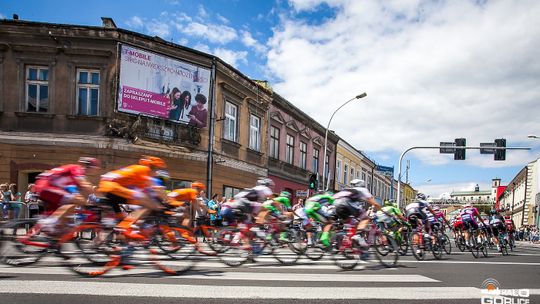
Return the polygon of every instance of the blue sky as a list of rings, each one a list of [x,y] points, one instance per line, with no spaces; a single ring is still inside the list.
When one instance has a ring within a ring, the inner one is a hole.
[[[466,161],[454,161],[451,155],[441,155],[436,151],[420,151],[407,155],[411,162],[409,177],[412,185],[434,196],[454,190],[472,189],[477,182],[483,188],[488,187],[495,176],[507,183],[528,162],[540,157],[540,140],[527,140],[527,134],[540,135],[540,62],[537,57],[540,44],[540,1],[441,1],[405,0],[371,1],[334,0],[230,0],[196,1],[192,0],[118,1],[65,1],[5,0],[0,3],[0,17],[9,18],[15,12],[24,20],[87,25],[100,25],[102,16],[112,17],[119,27],[151,35],[216,55],[252,78],[268,80],[276,91],[325,126],[334,109],[350,98],[365,91],[369,97],[348,105],[336,115],[331,128],[352,145],[362,150],[382,165],[397,167],[398,156],[408,147],[419,145],[434,145],[460,137],[466,138],[469,145],[492,141],[496,138],[507,138],[507,146],[532,146],[531,152],[508,151],[506,162],[494,162],[491,155],[479,155],[478,151],[468,150]]]

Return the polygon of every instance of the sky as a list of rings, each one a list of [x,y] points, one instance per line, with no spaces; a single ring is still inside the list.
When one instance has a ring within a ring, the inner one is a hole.
[[[506,151],[506,161],[493,161],[493,155],[480,155],[477,150],[467,150],[465,161],[454,161],[451,154],[439,154],[438,150],[415,150],[406,154],[403,161],[410,161],[409,182],[419,190],[435,197],[445,192],[472,190],[477,183],[483,190],[490,187],[492,178],[501,178],[504,186],[528,163],[540,157],[540,139],[527,139],[528,134],[540,134],[540,0],[507,0],[503,1],[469,0],[436,1],[408,0],[367,1],[357,0],[215,0],[94,1],[58,0],[0,0],[0,18],[9,18],[16,12],[22,20],[100,26],[102,16],[112,17],[119,27],[154,36],[218,56],[249,77],[268,81],[275,91],[325,126],[334,110],[358,94],[366,92],[367,97],[352,102],[337,113],[329,128],[381,165],[397,168],[400,154],[412,146],[438,146],[440,142],[453,142],[455,138],[466,138],[469,147],[491,142],[498,138],[505,138],[509,147],[532,147],[530,151]]]

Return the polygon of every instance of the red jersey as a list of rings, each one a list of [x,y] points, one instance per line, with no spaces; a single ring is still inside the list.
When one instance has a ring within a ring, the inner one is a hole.
[[[84,178],[86,173],[84,167],[76,164],[68,164],[47,171],[40,174],[37,181],[35,185],[35,189],[38,194],[44,189],[48,187],[54,187],[64,189],[69,186],[73,186],[80,187],[80,178]]]

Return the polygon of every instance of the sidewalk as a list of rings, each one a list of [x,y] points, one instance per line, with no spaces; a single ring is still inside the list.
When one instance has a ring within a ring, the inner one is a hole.
[[[540,248],[540,244],[539,242],[535,243],[532,243],[528,241],[515,241],[517,246],[519,247],[520,246],[528,246],[538,248]]]

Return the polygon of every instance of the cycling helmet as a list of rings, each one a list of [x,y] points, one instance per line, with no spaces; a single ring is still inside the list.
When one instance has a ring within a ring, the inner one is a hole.
[[[204,184],[200,182],[196,182],[198,181],[191,183],[191,188],[201,190],[205,190],[206,188]]]
[[[498,213],[497,210],[490,210],[490,214],[492,215],[496,215]]]
[[[267,178],[261,178],[257,180],[257,185],[260,186],[273,187],[275,185],[273,181],[271,179]]]
[[[354,179],[350,181],[350,185],[353,187],[365,187],[365,181],[360,179]]]
[[[82,164],[87,167],[97,168],[101,168],[101,163],[97,158],[89,157],[80,157],[78,161],[81,165]]]
[[[440,207],[438,206],[434,206],[432,207],[433,211],[440,211]]]
[[[145,166],[153,168],[157,168],[162,169],[166,168],[166,164],[165,163],[162,159],[158,157],[148,156],[144,156],[139,160],[139,164]]]
[[[468,202],[466,202],[463,207],[472,207],[472,203]]]
[[[394,204],[389,200],[385,200],[384,202],[384,206],[391,206]]]
[[[420,200],[424,201],[427,200],[427,196],[426,195],[422,193],[418,193],[416,196],[417,199]]]
[[[161,184],[164,185],[170,180],[170,177],[169,173],[165,170],[158,170],[157,172],[156,170],[155,178],[161,181]]]
[[[281,197],[285,197],[290,199],[291,197],[291,193],[287,191],[282,191],[280,194]]]

